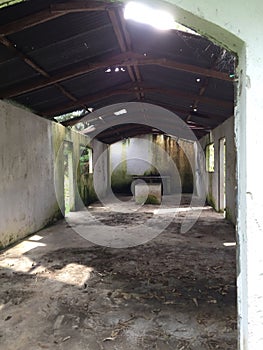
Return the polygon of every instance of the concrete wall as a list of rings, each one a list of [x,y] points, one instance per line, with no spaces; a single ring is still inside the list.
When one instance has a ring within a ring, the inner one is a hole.
[[[83,205],[78,192],[77,169],[80,152],[80,145],[86,145],[89,140],[83,135],[71,131],[56,123],[48,121],[29,112],[4,102],[0,101],[0,219],[0,248],[8,245],[29,234],[37,231],[59,217],[64,210],[64,157],[58,157],[59,150],[63,152],[63,144],[64,140],[72,143],[73,157],[74,190],[73,209],[77,209]],[[107,146],[95,141],[94,148],[94,159],[98,158],[98,154]],[[108,182],[101,180],[101,187],[104,192]],[[101,174],[107,170],[103,164],[99,166]],[[58,172],[54,173],[56,163]],[[93,186],[92,181],[89,186]]]
[[[225,138],[226,146],[225,163],[225,182],[226,204],[225,203],[226,211],[226,217],[234,223],[236,223],[236,201],[237,197],[236,164],[236,152],[234,136],[234,118],[232,117],[216,128],[208,135],[202,138],[200,142],[204,151],[207,145],[214,142],[214,172],[208,173],[208,194],[207,199],[210,205],[212,205],[218,212],[221,208],[219,206],[219,169],[220,165],[219,154],[219,147],[220,139]]]
[[[110,158],[111,180],[112,188],[117,192],[129,192],[132,179],[132,175],[153,175],[158,174],[170,177],[171,192],[174,193],[178,191],[189,192],[193,192],[193,172],[190,163],[194,166],[194,151],[193,142],[181,140],[176,140],[170,137],[161,135],[144,135],[116,143],[110,146]]]
[[[1,164],[0,179],[0,246],[3,247],[23,237],[28,234],[38,230],[53,220],[53,218],[59,215],[59,210],[56,200],[53,183],[53,170],[52,135],[49,121],[37,117],[26,111],[2,102],[0,102],[0,160]]]

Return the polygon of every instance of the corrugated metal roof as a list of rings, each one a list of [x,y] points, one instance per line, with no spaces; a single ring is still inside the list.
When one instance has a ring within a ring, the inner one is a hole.
[[[203,37],[176,30],[166,31],[158,31],[147,25],[139,24],[133,21],[126,21],[122,18],[121,3],[117,9],[116,4],[88,1],[74,1],[30,0],[0,10],[0,74],[0,97],[10,99],[31,109],[40,115],[48,118],[81,108],[86,105],[96,109],[115,103],[135,100],[155,103],[177,112],[183,118],[187,115],[198,114],[199,121],[204,123],[204,132],[232,115],[234,106],[234,84],[229,77],[234,75],[235,67],[235,56]],[[54,18],[54,8],[49,5],[60,3],[63,8],[60,17]],[[72,12],[71,5],[83,7]],[[8,34],[4,37],[5,25],[8,25]],[[86,5],[95,9],[85,10]],[[28,24],[28,15],[33,23]],[[97,4],[104,5],[99,10]],[[111,73],[105,73],[108,68]]]
[[[108,13],[104,12],[95,12],[89,13],[74,13],[63,16],[35,26],[33,32],[31,28],[10,35],[9,38],[13,41],[23,43],[23,44],[20,48],[26,53],[27,53],[51,46],[61,42],[66,43],[72,42],[72,38],[77,37],[81,34],[88,36],[96,35],[96,32],[101,28],[106,28],[108,29],[113,26],[109,23]],[[45,34],[49,32],[49,36]]]
[[[76,64],[82,61],[114,51],[118,46],[114,33],[110,24],[109,24],[89,32],[80,32],[77,34],[63,40],[54,42],[52,40],[50,44],[39,49],[32,49],[29,56],[48,72],[52,72],[69,65],[73,63]],[[28,45],[27,40],[20,39],[22,50],[24,45]],[[53,30],[49,35],[53,36]],[[63,28],[66,30],[67,26]],[[98,38],[102,38],[99,41]],[[36,36],[35,40],[37,40]]]
[[[134,50],[140,52],[157,56],[164,56],[171,59],[175,59],[180,62],[194,64],[203,67],[210,68],[213,63],[213,59],[215,52],[221,49],[208,40],[200,36],[187,34],[180,31],[172,31],[168,32],[155,30],[149,26],[137,23],[133,21],[129,21],[128,26],[131,36]]]

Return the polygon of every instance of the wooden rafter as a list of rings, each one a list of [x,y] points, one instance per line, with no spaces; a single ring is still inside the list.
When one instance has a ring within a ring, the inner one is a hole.
[[[118,43],[122,53],[126,53],[128,51],[128,47],[123,34],[120,26],[118,20],[119,22],[119,20],[116,13],[114,9],[108,9],[109,18],[110,18]],[[136,82],[136,76],[134,73],[132,66],[128,66],[127,69],[129,75],[132,82]],[[140,100],[140,93],[138,92],[136,93],[138,100]]]
[[[148,56],[146,57],[140,54],[128,51],[130,52],[125,52],[119,55],[116,55],[101,62],[94,62],[85,64],[56,74],[51,77],[40,67],[35,64],[24,55],[19,53],[20,58],[30,64],[32,68],[38,71],[45,79],[41,78],[34,82],[26,83],[14,88],[6,89],[0,93],[0,98],[8,98],[12,97],[35,90],[43,88],[90,72],[104,68],[118,66],[127,67],[128,70],[134,67],[146,65],[158,65],[167,68],[183,71],[201,76],[207,76],[227,81],[231,81],[228,75],[219,71],[211,70],[188,64],[184,64],[164,58],[158,58],[156,59]],[[0,37],[0,42],[6,46],[13,49],[13,45],[6,39]],[[131,79],[135,82],[136,80],[135,76],[130,74]],[[139,74],[136,78],[140,78]],[[17,49],[16,52],[18,54]]]
[[[66,111],[71,109],[73,110],[78,108],[83,104],[84,104],[88,103],[90,107],[92,105],[91,104],[96,102],[104,98],[106,98],[118,95],[124,95],[131,94],[135,93],[134,88],[132,88],[132,84],[124,84],[117,89],[115,90],[110,89],[105,91],[94,94],[92,94],[80,99],[75,103],[70,102],[60,106],[60,107],[53,109],[45,111],[42,114],[47,117],[62,114]]]
[[[126,43],[121,29],[119,24],[117,15],[114,9],[108,9],[109,18],[110,18],[118,43],[122,53],[128,51],[128,48]]]
[[[13,43],[8,39],[5,37],[0,37],[0,42],[5,46],[10,49],[21,59],[29,66],[46,78],[49,79],[51,78],[49,74],[30,58],[19,50],[14,43]],[[69,92],[63,87],[57,83],[53,84],[61,93],[72,101],[77,103],[77,98]],[[82,107],[86,108],[86,106],[82,104]]]
[[[41,74],[43,76],[47,78],[49,77],[48,73],[47,73],[37,64],[34,61],[24,54],[19,50],[17,48],[15,44],[5,37],[0,37],[0,43],[12,51],[18,57],[34,70]]]
[[[200,98],[201,101],[217,106],[222,106],[231,109],[233,105],[232,101],[223,100],[202,96],[184,91],[176,89],[156,87],[148,87],[140,84],[139,86],[134,86],[134,84],[127,84],[120,86],[114,90],[110,89],[99,93],[89,95],[80,99],[74,103],[70,102],[63,105],[57,108],[43,112],[44,115],[49,116],[54,116],[62,113],[71,109],[76,109],[80,106],[84,104],[90,105],[99,101],[106,98],[118,95],[134,94],[138,93],[138,89],[142,89],[146,93],[157,93],[161,94],[170,95],[176,98],[183,98],[187,99],[191,101],[199,97]]]
[[[126,43],[126,46],[129,51],[132,51],[132,43],[129,32],[127,31],[126,24],[124,20],[123,8],[119,8],[116,10],[118,14],[119,22],[120,27],[123,34],[124,39]],[[142,81],[142,79],[138,65],[135,64],[131,67],[130,68],[134,71],[134,75],[135,81],[140,82]],[[140,91],[140,92],[137,96],[139,100],[142,98],[144,98],[144,94],[143,91]]]

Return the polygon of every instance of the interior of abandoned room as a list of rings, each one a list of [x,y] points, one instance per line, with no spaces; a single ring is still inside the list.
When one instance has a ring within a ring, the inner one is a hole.
[[[0,8],[0,207],[0,349],[92,349],[161,349],[237,349],[236,255],[237,193],[235,125],[235,112],[238,57],[235,52],[187,27],[174,22],[172,28],[157,28],[149,23],[141,23],[129,17],[122,2],[29,0],[3,4]]]

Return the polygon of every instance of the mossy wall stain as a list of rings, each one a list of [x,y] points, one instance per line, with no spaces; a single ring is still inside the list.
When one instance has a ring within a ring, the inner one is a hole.
[[[93,174],[82,174],[79,179],[78,185],[79,191],[80,196],[84,204],[84,205],[88,205],[98,200],[98,198],[94,188],[93,178]]]
[[[119,165],[114,169],[111,175],[111,185],[112,191],[116,193],[131,194],[131,190],[132,176],[128,174],[127,173],[127,148],[129,145],[129,140],[128,140],[121,142],[121,161]]]

